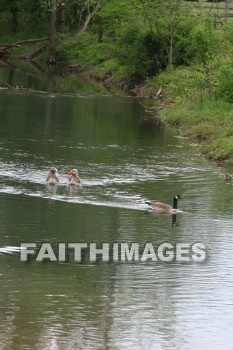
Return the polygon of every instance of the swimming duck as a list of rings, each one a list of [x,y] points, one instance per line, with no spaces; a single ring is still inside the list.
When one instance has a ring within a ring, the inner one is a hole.
[[[177,209],[177,205],[178,199],[181,199],[181,196],[179,195],[175,195],[173,199],[173,204],[172,206],[168,204],[160,202],[157,202],[147,201],[144,203],[148,204],[151,209],[157,212],[175,212]]]
[[[68,172],[69,178],[68,176],[69,181],[69,185],[77,185],[81,183],[81,182],[77,169],[73,169]]]
[[[55,165],[51,166],[51,167],[46,180],[46,184],[54,185],[59,183],[59,180],[57,174],[57,167],[56,169]]]

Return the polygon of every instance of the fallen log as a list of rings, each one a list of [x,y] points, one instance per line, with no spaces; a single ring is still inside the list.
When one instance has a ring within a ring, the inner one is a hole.
[[[29,39],[24,40],[11,44],[4,44],[0,45],[0,47],[3,47],[1,46],[10,48],[12,47],[19,46],[26,43],[34,43],[44,41],[46,41],[50,39],[47,37],[43,38]]]
[[[35,43],[43,41],[48,41],[49,38],[47,36],[46,38],[42,38],[32,39],[22,40],[15,43],[9,44],[0,44],[0,54],[2,55],[7,54],[10,49],[20,47],[24,44],[28,44]]]
[[[19,90],[30,91],[32,90],[28,88],[24,88],[23,86],[17,86],[19,85],[13,86],[7,83],[4,84],[10,89],[15,90]]]
[[[18,56],[19,59],[33,60],[33,59],[37,58],[40,54],[46,50],[48,46],[47,45],[47,44],[41,46],[40,47],[33,51],[27,54]]]

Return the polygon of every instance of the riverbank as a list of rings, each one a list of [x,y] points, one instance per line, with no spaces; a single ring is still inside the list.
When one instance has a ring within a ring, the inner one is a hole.
[[[209,86],[210,82],[206,82],[201,73],[193,67],[181,67],[176,69],[161,73],[160,75],[147,81],[142,89],[145,95],[149,95],[156,91],[162,87],[162,92],[160,98],[154,103],[150,104],[149,110],[152,115],[159,117],[162,121],[179,129],[183,135],[198,141],[202,146],[202,150],[205,157],[229,168],[233,168],[233,130],[232,103],[227,102],[220,98],[216,98]]]
[[[233,166],[233,133],[232,110],[232,104],[221,101],[216,101],[212,98],[206,98],[200,106],[200,101],[196,100],[190,101],[184,100],[163,110],[159,110],[159,115],[165,122],[178,128],[179,128],[184,135],[194,139],[201,143],[203,148],[203,154],[208,158],[218,162],[220,164]]]

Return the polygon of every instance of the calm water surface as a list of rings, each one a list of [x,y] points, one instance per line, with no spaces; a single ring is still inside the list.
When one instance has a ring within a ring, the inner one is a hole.
[[[0,94],[0,350],[86,349],[93,350],[149,349],[206,350],[232,349],[233,339],[233,265],[232,261],[233,241],[232,217],[233,187],[225,182],[222,170],[204,160],[200,155],[200,147],[180,137],[175,132],[150,119],[138,99],[97,94],[76,94],[19,92],[1,89]],[[71,258],[64,262],[36,262],[34,257],[27,263],[21,262],[17,248],[21,242],[50,243],[54,248],[59,243],[80,242],[95,243],[129,243],[136,242],[142,245],[150,242],[156,245],[164,240],[172,244],[202,242],[206,245],[208,258],[204,263],[158,262],[104,262],[90,263],[87,258],[79,264]],[[180,212],[176,216],[177,226],[172,226],[172,215],[149,215],[144,201],[150,199],[171,202],[174,193],[180,193],[183,198],[179,203]],[[59,170],[60,184],[56,191],[44,187],[48,170],[54,162]],[[83,187],[77,190],[70,190],[67,185],[67,171],[74,167],[79,169]]]

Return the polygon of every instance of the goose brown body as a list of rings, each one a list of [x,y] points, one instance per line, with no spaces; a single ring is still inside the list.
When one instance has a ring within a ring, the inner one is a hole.
[[[173,209],[171,205],[161,202],[155,202],[147,201],[144,203],[148,204],[151,209],[159,211],[169,211]]]
[[[177,210],[177,203],[178,199],[181,199],[180,195],[175,195],[173,199],[173,204],[172,206],[168,204],[161,202],[146,201],[145,203],[153,210],[157,212],[172,212]]]

